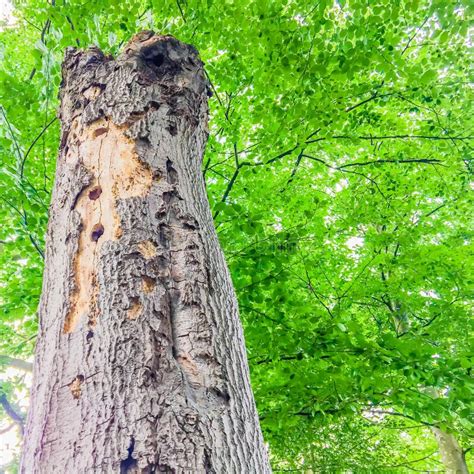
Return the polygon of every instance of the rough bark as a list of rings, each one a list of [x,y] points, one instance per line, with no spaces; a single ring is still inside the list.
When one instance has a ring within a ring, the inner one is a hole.
[[[62,137],[51,207],[33,386],[21,473],[123,473],[127,472],[212,473],[263,473],[270,472],[249,380],[245,348],[234,291],[213,224],[201,172],[201,161],[207,137],[207,82],[196,49],[171,37],[142,32],[132,40],[115,60],[94,47],[86,51],[68,50],[63,65],[63,80],[60,93]]]
[[[444,431],[436,427],[432,427],[432,430],[438,443],[439,449],[444,467],[445,467],[447,474],[469,474],[469,472],[463,451],[453,434]]]

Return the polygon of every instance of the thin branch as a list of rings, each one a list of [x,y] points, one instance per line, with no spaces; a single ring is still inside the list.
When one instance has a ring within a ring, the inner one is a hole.
[[[292,148],[284,152],[283,152],[276,156],[268,160],[269,161],[258,163],[261,164],[269,164],[290,154],[299,147],[297,145]]]
[[[387,93],[385,94],[379,95],[379,90],[376,90],[369,98],[362,101],[352,106],[347,107],[345,110],[347,113],[369,102],[378,98],[390,97],[396,94],[396,92]],[[379,88],[383,86],[384,82],[378,86]]]
[[[441,160],[435,159],[426,158],[424,159],[411,159],[391,160],[387,159],[375,160],[364,162],[356,162],[343,165],[340,166],[336,169],[342,170],[346,168],[357,166],[366,166],[376,164],[389,163],[393,163],[397,164],[402,163],[416,163],[433,164],[437,164],[442,163]]]
[[[211,167],[208,171],[213,173],[219,176],[224,179],[224,180],[228,182],[230,181],[229,178],[224,175],[220,172],[219,172],[212,168]]]
[[[41,28],[36,25],[25,17],[22,17],[23,20],[31,26],[37,30],[41,32],[42,31]]]
[[[425,460],[431,457],[435,454],[439,452],[436,450],[434,451],[428,455],[424,456],[424,457],[409,461],[408,461],[394,465],[385,465],[381,467],[388,468],[393,468],[405,466],[406,467],[410,467],[407,465],[411,464]],[[425,472],[427,471],[423,471],[421,472]]]
[[[71,19],[68,15],[66,15],[66,19],[70,25],[73,32],[74,30],[75,32],[75,28],[73,23]],[[80,47],[80,42],[78,38],[75,39],[77,40],[75,40],[78,47]]]
[[[277,324],[279,324],[288,329],[288,326],[283,322],[269,316],[267,314],[260,311],[256,309],[251,306],[241,305],[239,305],[240,308],[245,309],[246,309],[260,315],[269,320]]]
[[[417,139],[440,140],[470,140],[474,139],[474,136],[468,136],[464,137],[458,136],[459,137],[441,136],[419,135],[405,135],[394,135],[372,136],[360,136],[340,135],[336,135],[329,138],[336,139],[348,139],[373,140],[396,139]]]
[[[208,80],[212,90],[214,94],[215,94],[218,101],[221,106],[223,107],[223,104],[214,86],[206,69],[204,69],[205,74]]]
[[[32,244],[35,248],[39,254],[43,261],[45,259],[45,255],[43,251],[36,240],[32,235],[31,233],[28,233],[29,238]]]
[[[305,265],[305,270],[306,276],[308,280],[307,282],[307,286],[310,291],[321,305],[323,306],[331,318],[334,319],[334,316],[330,308],[325,304],[323,300],[318,294],[315,290],[311,280],[307,269]]]
[[[290,185],[293,180],[296,173],[301,162],[303,157],[304,149],[302,149],[298,156],[293,169],[291,173],[291,175],[287,182],[287,186]],[[285,188],[281,190],[282,192],[287,188]]]
[[[21,163],[20,172],[20,177],[23,178],[24,174],[24,168],[26,161],[27,158],[34,146],[37,142],[51,125],[58,119],[55,116],[52,120],[45,125],[40,133],[36,137],[31,144],[25,154]]]
[[[180,12],[182,18],[185,23],[186,23],[186,19],[183,11],[179,0],[176,0],[177,5]]]
[[[220,202],[226,202],[226,200],[232,188],[239,173],[240,169],[240,167],[235,169],[234,173],[227,186],[222,197]],[[214,219],[219,215],[220,211],[218,210],[217,210],[214,215]]]
[[[41,42],[46,45],[45,41],[45,37],[49,30],[51,24],[51,20],[48,18],[45,23],[41,31]],[[31,72],[28,79],[30,81],[32,80],[37,70],[35,66]]]
[[[229,116],[230,109],[233,97],[232,92],[229,94],[226,92],[228,99],[227,107],[224,113],[225,113],[226,120],[231,124],[233,124],[232,123]]]
[[[429,20],[430,16],[427,16],[421,25],[418,27],[417,28],[415,32],[409,39],[401,54],[402,57],[403,55],[410,46],[410,45],[413,40],[417,36],[419,32],[427,22]]]
[[[5,111],[3,107],[4,106],[0,106],[0,109],[4,118],[10,133],[13,142],[17,151],[19,160],[23,159],[22,158],[22,154],[17,141],[11,125],[8,119]]]
[[[237,143],[234,143],[233,145],[234,151],[234,155],[236,168],[238,168],[240,167],[238,155]]]
[[[28,226],[28,220],[27,215],[23,207],[25,229],[26,229],[30,240],[33,245],[43,260],[45,259],[45,255],[39,244],[36,239],[30,231],[29,233]]]
[[[426,214],[425,215],[424,217],[428,217],[430,216],[439,210],[444,207],[449,203],[447,202],[444,203],[438,206],[434,209]]]
[[[23,212],[21,211],[13,204],[3,196],[0,195],[0,199],[7,203],[7,204],[18,213],[21,218],[21,224],[29,238],[31,242],[40,255],[43,261],[45,257],[44,253],[36,240],[31,233],[28,228],[27,215],[23,207]]]
[[[397,416],[409,419],[413,421],[415,421],[429,427],[436,426],[435,424],[430,423],[419,420],[413,417],[412,416],[397,412],[393,412],[384,410],[370,410],[371,413],[378,414]]]
[[[0,396],[0,404],[3,408],[6,413],[19,428],[22,437],[24,433],[24,417],[16,411],[7,399],[5,393]]]
[[[346,108],[345,111],[345,112],[349,112],[371,101],[377,98],[378,94],[378,91],[376,91],[372,96],[367,99],[360,102],[352,106]]]

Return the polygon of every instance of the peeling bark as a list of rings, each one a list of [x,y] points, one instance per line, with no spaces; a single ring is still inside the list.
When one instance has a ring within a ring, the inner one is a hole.
[[[51,207],[32,394],[21,473],[136,473],[270,473],[251,390],[243,337],[233,287],[216,235],[200,169],[207,136],[207,82],[196,49],[171,37],[144,32],[136,35],[115,60],[94,47],[86,51],[68,50],[64,61],[60,116],[62,124],[62,137]]]

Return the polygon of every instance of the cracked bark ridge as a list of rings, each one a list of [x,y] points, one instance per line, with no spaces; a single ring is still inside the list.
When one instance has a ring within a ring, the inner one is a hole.
[[[232,283],[215,233],[201,172],[201,163],[207,136],[207,82],[196,49],[171,37],[144,31],[135,36],[116,59],[104,55],[97,47],[82,51],[68,48],[63,65],[63,79],[60,90],[62,135],[51,207],[32,396],[21,468],[21,473],[265,473],[270,472],[250,385],[244,342]]]

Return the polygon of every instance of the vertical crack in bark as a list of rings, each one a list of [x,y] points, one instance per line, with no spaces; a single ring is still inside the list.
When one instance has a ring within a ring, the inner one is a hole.
[[[166,218],[167,222],[164,232],[168,253],[169,265],[168,288],[169,314],[172,342],[173,355],[181,370],[186,384],[189,384],[193,389],[203,386],[203,380],[199,369],[193,356],[193,347],[190,335],[191,330],[197,330],[197,325],[192,313],[186,306],[183,301],[182,289],[184,285],[192,285],[197,283],[189,279],[197,276],[189,266],[185,272],[187,246],[192,232],[184,226],[180,218],[179,203],[180,198],[177,189],[178,175],[171,161],[168,157],[166,161],[166,180],[170,190],[163,192],[162,198],[166,209]]]
[[[167,158],[165,165],[166,169],[164,174],[167,185],[163,187],[160,229],[162,243],[166,249],[168,262],[168,274],[164,281],[168,296],[170,331],[173,355],[183,376],[184,383],[188,388],[188,392],[194,401],[198,400],[202,410],[206,412],[209,401],[207,394],[211,393],[218,396],[226,403],[229,399],[222,378],[221,366],[216,359],[213,349],[212,332],[209,327],[211,323],[208,313],[211,309],[205,299],[205,293],[209,291],[208,273],[203,257],[203,246],[200,227],[196,219],[184,210],[183,201],[178,192],[178,186],[183,185],[171,159]]]
[[[93,266],[91,278],[91,287],[92,292],[90,306],[89,304],[88,323],[89,327],[94,327],[101,310],[98,306],[98,298],[97,298],[99,290],[98,285],[97,260],[103,241],[101,241],[100,246],[96,245],[94,249],[92,258]],[[101,156],[104,140],[109,132],[110,128],[110,123],[107,119],[105,126],[96,128],[92,132],[92,137],[96,139],[101,136],[97,160],[97,187],[102,190],[102,185],[101,181],[102,175],[101,162],[103,158]],[[102,204],[103,199],[98,199],[96,200],[91,200],[97,202],[99,210],[98,223],[94,225],[92,236],[94,236],[94,228],[95,230],[95,235],[98,235],[96,242],[98,242],[98,238],[102,237],[105,231],[104,226],[102,223],[102,217],[103,213]],[[105,194],[104,198],[108,198]],[[106,202],[104,206],[108,206]]]
[[[76,136],[78,153],[84,167],[92,178],[92,184],[86,187],[75,202],[75,211],[79,213],[81,221],[77,252],[74,258],[73,273],[75,287],[70,297],[69,311],[66,317],[63,329],[65,333],[72,333],[83,316],[87,314],[89,326],[94,326],[100,311],[97,304],[98,284],[97,268],[101,248],[106,241],[116,240],[121,237],[120,217],[117,211],[117,200],[140,196],[146,196],[151,188],[153,177],[150,167],[139,159],[135,149],[135,143],[125,135],[126,127],[118,127],[108,119],[101,119],[83,128]],[[77,154],[72,152],[72,147],[66,155],[66,160],[77,160]]]

